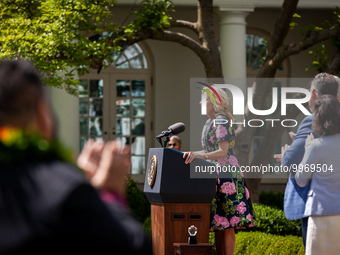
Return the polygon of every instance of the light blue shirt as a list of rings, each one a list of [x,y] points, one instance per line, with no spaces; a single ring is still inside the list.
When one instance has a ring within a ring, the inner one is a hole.
[[[306,186],[310,183],[311,186],[307,196],[307,200],[304,215],[340,215],[340,155],[339,151],[340,147],[340,134],[322,137],[315,139],[308,144],[301,164],[303,167],[296,173],[295,178],[297,184],[302,187]]]

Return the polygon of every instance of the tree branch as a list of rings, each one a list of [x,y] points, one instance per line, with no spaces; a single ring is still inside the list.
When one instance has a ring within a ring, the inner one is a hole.
[[[273,66],[271,67],[277,69],[282,62],[287,58],[292,55],[298,54],[302,51],[307,49],[312,46],[316,45],[316,44],[321,42],[332,37],[339,36],[340,36],[340,27],[332,27],[332,28],[324,30],[311,32],[308,37],[301,41],[296,43],[293,43],[279,50],[275,57],[268,64]]]
[[[275,23],[271,38],[268,45],[268,52],[267,54],[269,58],[273,58],[271,57],[276,54],[277,49],[283,44],[284,40],[286,37],[289,30],[291,21],[292,21],[293,15],[295,13],[297,5],[299,1],[300,0],[285,0],[282,5],[280,13]]]
[[[338,49],[333,56],[331,61],[328,65],[325,71],[325,72],[333,74],[339,74],[340,72],[340,48],[338,48]]]
[[[197,23],[187,21],[183,20],[174,20],[176,21],[171,21],[170,23],[170,27],[182,27],[190,29],[196,33],[198,35]]]
[[[182,45],[183,46],[187,47],[194,51],[201,59],[203,62],[207,61],[207,56],[209,59],[209,54],[208,50],[203,47],[199,43],[188,36],[184,34],[178,32],[168,31],[164,31],[161,33],[154,33],[151,39],[166,41],[176,42]]]

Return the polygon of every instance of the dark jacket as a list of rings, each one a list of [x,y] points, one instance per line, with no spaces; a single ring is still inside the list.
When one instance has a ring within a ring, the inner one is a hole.
[[[94,188],[71,166],[58,161],[48,161],[44,162],[36,162],[24,163],[9,167],[0,166],[0,254],[85,254],[151,254],[151,243],[138,222],[131,216],[130,212],[116,204],[107,205],[102,202]]]

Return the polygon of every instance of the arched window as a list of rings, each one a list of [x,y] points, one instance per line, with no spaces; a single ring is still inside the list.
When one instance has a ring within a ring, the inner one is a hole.
[[[132,45],[127,47],[121,51],[119,52],[115,52],[113,56],[113,60],[112,64],[115,68],[122,69],[147,69],[148,67],[147,61],[144,53],[140,46],[138,44],[134,44]]]

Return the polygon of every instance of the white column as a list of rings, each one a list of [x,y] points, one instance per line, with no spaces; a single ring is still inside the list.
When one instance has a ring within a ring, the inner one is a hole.
[[[57,118],[58,124],[58,136],[62,143],[76,155],[79,153],[79,101],[78,97],[68,94],[65,90],[56,88],[51,88],[51,102]]]
[[[245,80],[247,76],[246,71],[246,44],[245,40],[246,36],[246,24],[245,19],[249,12],[251,12],[255,9],[251,7],[235,8],[231,8],[225,5],[219,4],[220,10],[220,45],[223,74],[226,79],[231,78],[239,78],[237,80],[239,84],[234,84],[239,86],[242,90],[246,97],[246,80]],[[244,78],[244,82],[240,81],[243,80]]]

